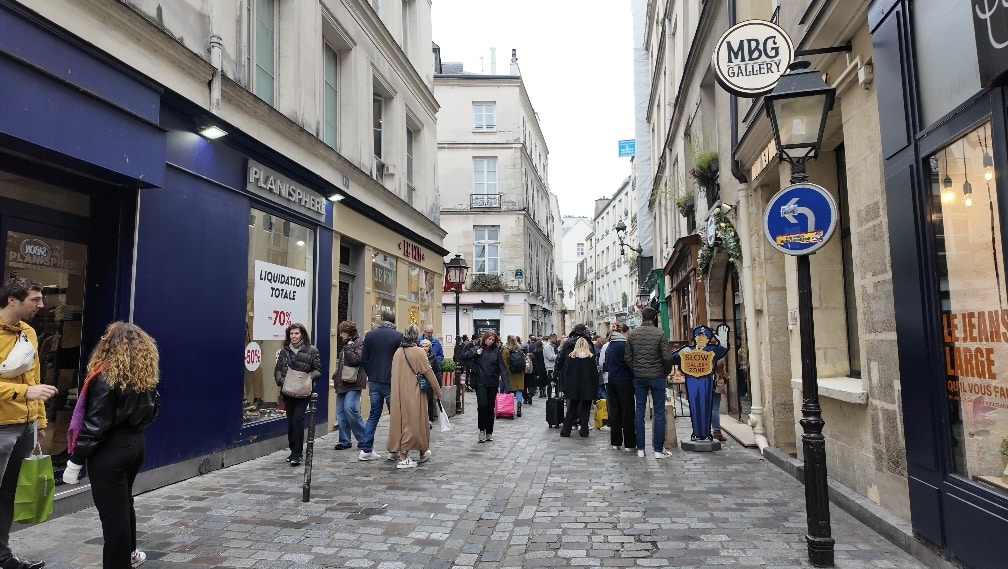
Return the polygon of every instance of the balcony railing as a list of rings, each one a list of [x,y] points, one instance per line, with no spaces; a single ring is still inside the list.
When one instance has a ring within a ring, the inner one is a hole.
[[[501,208],[501,194],[497,194],[471,194],[470,205],[471,208]]]

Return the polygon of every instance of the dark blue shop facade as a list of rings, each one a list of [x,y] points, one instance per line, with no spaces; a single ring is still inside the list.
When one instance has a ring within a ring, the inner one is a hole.
[[[232,126],[218,123],[229,135],[212,141],[196,133],[213,116],[12,2],[0,1],[0,177],[0,247],[4,252],[4,275],[26,275],[43,283],[46,307],[33,322],[39,333],[43,381],[57,386],[60,394],[46,406],[49,424],[43,444],[59,469],[66,459],[66,427],[88,355],[109,322],[129,319],[147,330],[158,342],[161,359],[162,412],[148,431],[148,455],[137,487],[154,488],[286,447],[286,422],[273,377],[273,362],[288,322],[302,322],[319,341],[324,370],[330,367],[331,292],[333,248],[333,203],[327,200],[334,186]],[[316,422],[326,421],[328,397],[320,397]],[[326,394],[328,372],[315,388]]]
[[[871,6],[868,22],[872,33],[886,189],[906,450],[911,519],[914,533],[956,563],[971,567],[1005,567],[1008,563],[1008,367],[1008,293],[1004,242],[1008,216],[1008,8],[1002,3],[979,0],[876,0]]]

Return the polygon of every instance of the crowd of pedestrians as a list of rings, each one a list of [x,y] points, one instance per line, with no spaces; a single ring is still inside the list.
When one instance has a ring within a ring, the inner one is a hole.
[[[458,387],[475,393],[479,443],[492,442],[497,417],[522,418],[522,408],[541,398],[567,401],[566,412],[558,420],[560,437],[590,436],[592,406],[596,407],[595,427],[609,429],[611,447],[646,455],[645,410],[650,396],[654,417],[651,441],[655,459],[672,455],[664,448],[666,376],[676,368],[678,357],[657,325],[657,311],[645,307],[640,327],[630,332],[625,325],[604,338],[594,337],[583,324],[577,324],[562,343],[554,333],[545,338],[508,336],[503,340],[493,329],[471,339],[462,335],[454,345],[453,360],[461,380]],[[117,322],[110,325],[94,349],[69,431],[70,457],[62,481],[78,484],[85,464],[93,474],[91,490],[100,515],[105,540],[104,567],[137,567],[146,557],[137,547],[131,487],[145,456],[144,430],[155,418],[159,409],[157,347],[153,339],[132,323]],[[414,324],[397,331],[393,312],[383,311],[378,325],[362,337],[353,321],[340,322],[337,330],[341,343],[331,384],[336,394],[337,451],[359,447],[358,460],[369,461],[383,458],[375,449],[375,434],[384,409],[391,415],[384,456],[403,470],[432,459],[431,432],[438,416],[442,394],[443,347],[430,324],[422,331]],[[45,562],[19,560],[7,546],[13,507],[13,488],[21,462],[47,425],[41,404],[55,393],[51,386],[40,383],[35,331],[24,322],[43,306],[40,284],[15,277],[4,284],[0,296],[0,358],[4,367],[0,389],[0,437],[0,462],[6,463],[0,487],[0,569],[41,569]],[[302,323],[288,325],[283,344],[277,355],[274,378],[283,395],[288,428],[289,464],[296,467],[302,462],[306,407],[323,369],[320,354]],[[728,372],[722,364],[708,389],[716,403]],[[719,355],[725,351],[708,332],[696,344],[702,350],[709,340]],[[362,391],[367,388],[371,408],[365,423],[361,413]],[[709,437],[723,440],[715,409]],[[27,360],[20,343],[31,344]]]

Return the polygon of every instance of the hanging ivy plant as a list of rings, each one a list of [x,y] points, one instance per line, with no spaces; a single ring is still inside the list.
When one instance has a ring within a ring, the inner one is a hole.
[[[708,244],[703,231],[698,232],[702,238],[702,245],[698,252],[697,264],[698,268],[698,280],[706,280],[709,275],[711,263],[713,259],[716,247],[723,246],[733,263],[738,264],[742,263],[742,253],[740,239],[731,219],[723,212],[719,210],[714,213],[716,225],[716,233],[717,239],[713,247]]]

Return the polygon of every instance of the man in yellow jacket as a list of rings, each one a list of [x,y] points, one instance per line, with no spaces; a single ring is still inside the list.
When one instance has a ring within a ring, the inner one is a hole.
[[[0,362],[4,362],[23,333],[27,337],[35,351],[34,363],[27,371],[12,377],[0,377],[0,467],[4,468],[0,487],[0,569],[39,569],[45,566],[45,561],[24,561],[14,557],[9,546],[9,536],[13,518],[14,496],[22,461],[34,448],[36,425],[40,440],[47,425],[44,407],[44,401],[55,395],[58,390],[53,386],[40,384],[40,369],[36,331],[23,320],[32,318],[43,306],[42,288],[40,284],[23,277],[15,277],[5,282],[0,291]]]

